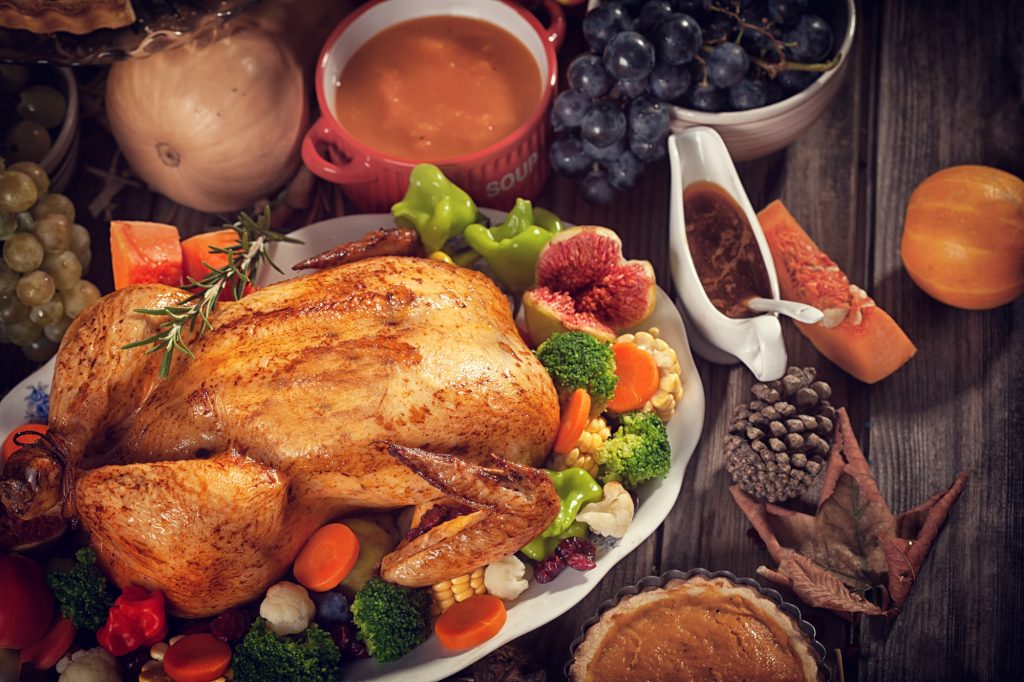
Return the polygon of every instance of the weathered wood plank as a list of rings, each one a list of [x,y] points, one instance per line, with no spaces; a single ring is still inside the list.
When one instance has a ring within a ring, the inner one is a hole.
[[[871,132],[870,109],[864,106],[873,88],[871,21],[861,18],[860,31],[849,64],[845,85],[824,116],[788,149],[768,158],[740,165],[741,176],[753,204],[759,208],[780,197],[821,247],[834,256],[855,280],[863,281],[867,270],[865,258],[865,214],[858,199],[868,183],[866,153]],[[721,447],[733,403],[749,400],[749,388],[754,379],[744,367],[724,368],[701,363],[708,408],[704,433],[686,478],[680,500],[665,526],[662,560],[663,568],[700,566],[728,569],[740,575],[754,576],[758,565],[772,563],[766,551],[746,534],[750,524],[734,504],[727,489],[731,482],[724,470],[725,457]],[[791,323],[784,321],[786,342],[791,364],[818,366],[821,376],[833,385],[835,404],[860,405],[861,386],[820,356]],[[821,638],[830,648],[842,646],[846,638],[845,624],[829,614],[815,611],[808,616],[821,631]]]
[[[872,283],[874,297],[900,321],[920,350],[908,367],[871,389],[868,447],[883,495],[896,511],[903,511],[950,483],[957,471],[966,470],[972,478],[933,549],[903,614],[891,628],[868,622],[862,630],[862,678],[918,680],[1018,678],[1024,663],[1022,613],[1024,589],[1017,573],[1024,557],[1024,515],[1020,514],[1023,482],[1017,454],[1024,439],[1024,428],[1018,410],[1024,396],[1024,365],[1018,352],[1024,343],[1024,299],[987,313],[961,311],[940,304],[919,291],[901,267],[899,249],[905,205],[914,186],[931,173],[949,165],[971,163],[998,165],[1020,175],[1024,167],[1024,123],[1021,118],[1021,80],[1024,64],[1019,38],[1024,22],[1020,3],[918,2],[886,3],[881,45]]]
[[[850,379],[825,360],[788,324],[785,336],[793,364],[814,364],[835,387],[835,403],[848,405],[888,503],[901,512],[949,483],[959,469],[973,476],[925,566],[904,613],[892,626],[867,621],[859,627],[863,659],[847,667],[848,679],[993,679],[1017,677],[1024,664],[1023,586],[1017,574],[1024,563],[1024,476],[1016,455],[1024,441],[1024,362],[1018,353],[1024,342],[1024,300],[990,312],[972,313],[950,309],[921,294],[901,269],[898,249],[905,203],[914,185],[934,170],[955,163],[987,163],[1024,175],[1024,42],[1024,10],[1019,3],[955,0],[876,3],[861,2],[860,34],[845,87],[824,117],[785,153],[741,166],[740,172],[756,207],[779,196],[825,250],[895,316],[919,346],[919,356],[893,377],[871,388]],[[750,575],[770,558],[746,533],[748,525],[728,495],[721,444],[730,405],[744,398],[752,380],[747,370],[700,364],[708,405],[702,441],[687,470],[680,501],[663,528],[610,572],[596,591],[558,620],[522,639],[557,679],[580,622],[622,586],[666,569],[705,566]],[[607,208],[590,207],[579,198],[576,182],[554,177],[537,201],[576,223],[607,224],[621,231],[627,256],[652,259],[662,286],[670,288],[667,244],[669,183],[667,163],[647,172],[639,186]],[[126,190],[115,199],[117,216],[179,223],[188,234],[214,222],[142,190]],[[99,219],[86,222],[95,236],[93,276],[105,291],[110,290],[107,226]],[[6,391],[33,368],[14,347],[0,346],[0,391]],[[836,619],[814,611],[810,616],[829,644],[842,644],[844,629]],[[83,207],[98,189],[99,180],[80,172],[68,194]],[[110,139],[92,135],[81,156],[94,165],[113,151]],[[564,62],[575,52],[571,43],[562,54]]]

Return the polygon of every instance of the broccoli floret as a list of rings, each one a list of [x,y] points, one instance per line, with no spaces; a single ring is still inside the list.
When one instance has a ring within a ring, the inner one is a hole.
[[[615,373],[615,359],[611,344],[600,340],[584,332],[555,333],[537,348],[536,355],[550,374],[563,398],[576,389],[584,388],[595,403],[604,403],[612,398],[618,378]]]
[[[279,637],[270,630],[263,618],[257,618],[242,641],[235,649],[232,663],[235,679],[239,682],[258,682],[264,680],[274,680],[280,682],[332,682],[340,677],[340,650],[329,633],[312,624],[303,632],[297,635]]]
[[[358,631],[357,637],[366,643],[369,653],[378,661],[384,663],[396,661],[421,643],[428,637],[430,630],[428,618],[430,599],[426,591],[412,589],[386,582],[378,578],[372,578],[357,594],[351,607],[351,612]]]
[[[604,443],[595,456],[602,469],[601,482],[618,481],[632,489],[653,478],[666,476],[671,466],[671,452],[667,431],[659,416],[650,412],[629,412],[620,417],[620,426],[610,439]]]
[[[56,599],[60,605],[62,615],[70,619],[78,629],[96,632],[106,623],[109,610],[115,600],[109,588],[107,579],[96,565],[96,553],[89,547],[84,547],[76,553],[77,562],[73,567],[56,571],[47,575],[47,581]]]

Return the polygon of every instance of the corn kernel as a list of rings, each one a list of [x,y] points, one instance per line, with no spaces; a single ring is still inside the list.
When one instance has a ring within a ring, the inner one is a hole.
[[[590,421],[580,436],[575,447],[566,454],[553,454],[548,465],[554,470],[562,470],[570,468],[580,468],[597,477],[599,466],[593,456],[601,446],[611,435],[611,431],[604,418],[598,417]]]
[[[449,580],[442,581],[432,586],[432,615],[439,615],[455,604],[476,595],[486,594],[486,588],[484,582],[484,573],[485,567],[479,567],[471,572]]]
[[[659,338],[659,329],[652,328],[648,331],[622,335],[617,340],[621,342],[632,342],[652,356],[659,371],[659,386],[657,391],[642,409],[655,412],[665,422],[669,421],[683,395],[683,386],[680,378],[681,370],[676,352],[663,339]]]
[[[155,661],[162,661],[169,646],[166,642],[160,642],[153,645],[150,650],[150,656]]]
[[[139,675],[139,682],[173,682],[173,680],[165,673],[161,663],[155,660],[151,660],[142,665]]]

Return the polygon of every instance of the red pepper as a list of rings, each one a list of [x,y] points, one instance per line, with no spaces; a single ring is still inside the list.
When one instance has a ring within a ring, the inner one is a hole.
[[[164,595],[161,590],[148,591],[140,586],[128,585],[110,609],[107,622],[96,634],[100,646],[113,656],[121,656],[131,652],[142,646],[151,646],[164,640],[167,634],[167,626]]]

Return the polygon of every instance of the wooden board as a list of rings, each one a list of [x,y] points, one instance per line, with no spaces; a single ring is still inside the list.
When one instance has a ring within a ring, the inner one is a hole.
[[[1024,176],[1024,5],[993,0],[897,0],[860,3],[859,31],[845,87],[822,118],[789,150],[740,166],[741,174],[755,207],[780,197],[823,248],[902,324],[919,348],[918,356],[895,376],[871,388],[851,379],[825,360],[788,324],[786,334],[792,364],[814,364],[834,388],[836,403],[847,405],[887,502],[899,513],[950,483],[958,470],[972,477],[922,571],[906,609],[893,625],[871,620],[852,626],[824,612],[807,613],[828,647],[842,649],[846,679],[907,680],[1015,679],[1024,668],[1024,580],[1024,475],[1020,452],[1024,443],[1024,299],[990,312],[965,312],[942,306],[919,291],[900,267],[899,244],[905,204],[914,186],[931,172],[956,163],[988,163]],[[730,499],[721,446],[730,405],[746,398],[752,377],[745,369],[699,363],[708,405],[703,439],[687,471],[680,503],[660,531],[614,569],[596,592],[562,618],[520,641],[544,661],[551,679],[559,679],[579,623],[622,586],[662,570],[700,566],[749,575],[771,558],[748,532],[749,525]],[[609,207],[592,207],[581,201],[575,182],[555,177],[536,201],[574,222],[611,225],[622,234],[628,257],[651,259],[663,286],[670,282],[667,255],[669,181],[667,162],[649,169],[639,186]],[[117,217],[175,222],[190,234],[219,221],[190,212],[144,190],[128,189],[115,198]],[[105,168],[114,149],[108,136],[93,122],[83,130],[82,165]],[[105,291],[110,288],[106,225],[90,220],[96,246],[93,276]],[[0,348],[0,390],[6,390],[32,368],[14,348]],[[69,193],[82,206],[98,191],[98,180],[82,171]],[[581,48],[577,15],[571,19],[562,65]]]

